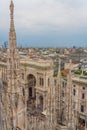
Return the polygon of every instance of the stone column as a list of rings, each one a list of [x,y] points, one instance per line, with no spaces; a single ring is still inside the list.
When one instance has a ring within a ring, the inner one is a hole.
[[[38,99],[39,97],[38,98],[38,93],[36,91],[36,109],[39,103]]]
[[[34,81],[32,77],[30,84],[31,82],[32,93],[32,97],[34,97]]]
[[[44,93],[43,98],[43,112],[46,108],[46,95]]]

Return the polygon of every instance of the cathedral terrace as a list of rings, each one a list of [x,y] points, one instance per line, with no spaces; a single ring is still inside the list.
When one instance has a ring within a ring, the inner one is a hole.
[[[53,48],[47,48],[49,49],[44,48],[40,49],[29,48],[25,49],[17,47],[16,33],[14,23],[14,5],[13,0],[11,0],[10,7],[10,18],[9,41],[9,47],[3,49],[0,55],[0,111],[0,130],[87,130],[87,80],[86,82],[87,76],[87,59],[81,60],[79,54],[79,61],[71,60],[67,55],[74,51],[75,52],[79,50],[75,48],[70,49],[57,48],[55,52],[54,52]],[[82,51],[80,47],[81,53]]]

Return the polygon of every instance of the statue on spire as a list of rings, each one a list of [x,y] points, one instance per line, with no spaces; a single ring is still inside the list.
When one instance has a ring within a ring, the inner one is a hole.
[[[11,0],[10,9],[11,15],[13,15],[14,11],[14,4],[12,0]]]

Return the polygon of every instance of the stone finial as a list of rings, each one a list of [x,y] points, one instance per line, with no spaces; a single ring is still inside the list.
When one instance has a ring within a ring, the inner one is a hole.
[[[14,11],[14,5],[13,0],[11,0],[10,9],[11,15],[13,15]]]

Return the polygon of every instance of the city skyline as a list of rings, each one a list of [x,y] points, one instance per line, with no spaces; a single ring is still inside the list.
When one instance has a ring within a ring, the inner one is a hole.
[[[80,0],[74,1],[70,0],[66,0],[66,3],[64,0],[58,1],[60,0],[41,0],[43,1],[37,0],[33,0],[31,1],[25,0],[18,1],[14,0],[15,6],[15,24],[17,35],[17,41],[18,45],[28,46],[39,47],[50,47],[48,46],[55,47],[69,47],[76,46],[87,47],[87,22],[87,14],[86,16],[87,8],[87,1],[85,0]],[[0,16],[2,17],[1,22],[1,30],[2,34],[0,39],[0,43],[3,43],[4,41],[8,41],[9,21],[9,10],[7,13],[9,2],[10,0],[6,1],[1,1],[1,4],[3,7],[0,12]]]

